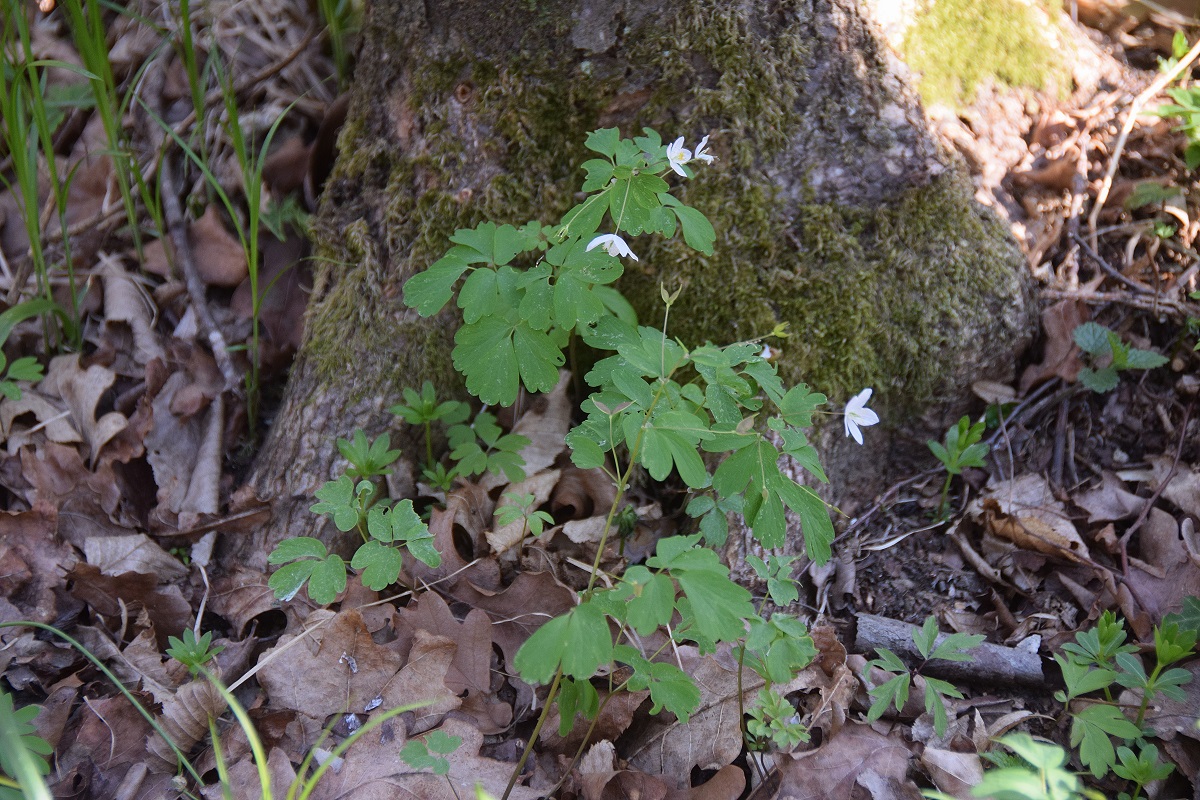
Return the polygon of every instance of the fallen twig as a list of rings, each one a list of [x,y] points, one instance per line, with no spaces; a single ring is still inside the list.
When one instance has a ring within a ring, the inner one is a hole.
[[[1037,653],[985,642],[969,651],[973,660],[966,662],[955,662],[940,660],[928,661],[921,669],[921,673],[953,681],[967,681],[980,684],[1018,685],[1043,687],[1045,683],[1041,658]],[[870,614],[858,614],[855,645],[859,652],[868,653],[881,647],[886,647],[908,663],[921,664],[923,660],[914,643],[912,636],[917,627],[900,621]],[[948,634],[940,634],[935,641],[935,647],[947,638]]]

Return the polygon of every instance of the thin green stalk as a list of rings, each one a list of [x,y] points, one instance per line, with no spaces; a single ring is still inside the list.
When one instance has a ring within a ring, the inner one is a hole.
[[[116,82],[109,57],[106,28],[99,2],[87,2],[86,13],[81,0],[62,0],[59,5],[69,20],[74,40],[85,67],[94,75],[91,81],[96,101],[96,107],[108,140],[114,164],[114,171],[137,252],[141,253],[142,245],[136,208],[133,197],[130,178],[132,160],[125,146],[123,130],[120,123]]]
[[[542,711],[517,764],[514,768],[501,800],[508,800],[512,791],[526,764],[540,733],[548,717],[562,677],[562,668],[560,664],[556,672],[544,703]]]
[[[0,714],[0,752],[4,753],[7,762],[12,765],[15,779],[15,789],[21,791],[26,800],[51,800],[51,794],[33,756],[23,742],[13,717],[8,714]]]
[[[118,677],[82,644],[59,629],[43,623],[31,621],[15,621],[13,622],[0,622],[0,629],[11,627],[28,627],[52,633],[65,641],[76,649],[99,669],[112,684],[133,706],[137,711],[163,739],[176,756],[178,764],[192,776],[199,785],[204,783],[198,772],[187,759],[185,755],[171,739],[169,735],[156,720],[121,682]]]

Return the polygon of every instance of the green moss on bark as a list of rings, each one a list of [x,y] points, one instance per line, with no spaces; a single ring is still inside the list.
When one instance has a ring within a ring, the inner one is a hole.
[[[521,224],[532,215],[552,223],[576,202],[585,133],[601,125],[619,124],[627,136],[649,124],[667,137],[711,135],[720,160],[683,188],[681,199],[707,213],[718,231],[715,255],[704,257],[676,242],[638,240],[639,262],[621,284],[648,325],[661,318],[658,284],[689,284],[672,315],[671,331],[689,344],[754,338],[786,319],[795,335],[784,344],[784,375],[841,397],[869,385],[913,408],[955,387],[957,366],[975,350],[968,337],[1011,341],[1023,335],[1009,310],[988,308],[989,302],[1012,303],[1021,296],[1019,258],[1002,226],[975,208],[966,181],[949,174],[870,209],[804,200],[806,182],[779,167],[800,128],[835,130],[848,111],[822,93],[816,108],[806,108],[801,95],[813,58],[813,19],[803,3],[773,16],[767,29],[740,5],[695,3],[680,5],[666,23],[624,30],[624,62],[601,54],[581,64],[561,21],[570,19],[569,6],[541,9],[532,21],[492,15],[477,24],[496,26],[494,40],[523,42],[479,57],[425,58],[403,34],[405,19],[376,18],[372,33],[395,58],[421,59],[407,86],[395,87],[396,68],[359,72],[358,104],[341,138],[336,192],[322,217],[327,257],[343,264],[313,307],[305,353],[330,382],[345,374],[348,353],[367,380],[353,385],[358,393],[395,392],[428,378],[441,388],[461,386],[449,358],[457,314],[422,321],[400,303],[400,283],[444,254],[451,232],[486,219]],[[854,115],[862,131],[846,137],[844,148],[888,148],[890,132],[865,103]],[[883,82],[882,61],[867,58],[868,86]],[[838,74],[819,81],[860,82],[862,75]],[[512,24],[524,25],[519,36],[505,39]],[[386,110],[364,111],[367,102],[384,103]]]

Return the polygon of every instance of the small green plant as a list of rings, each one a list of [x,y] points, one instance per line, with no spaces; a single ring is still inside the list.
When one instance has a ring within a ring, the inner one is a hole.
[[[403,390],[404,402],[388,409],[412,425],[423,426],[426,455],[422,476],[432,485],[448,491],[457,477],[467,478],[488,472],[497,473],[503,472],[510,482],[524,480],[524,461],[519,452],[531,442],[526,436],[510,433],[506,434],[498,424],[496,415],[481,410],[470,423],[466,422],[471,408],[461,401],[439,401],[432,383],[426,380],[419,393],[407,387]],[[446,427],[446,436],[450,447],[449,458],[452,463],[449,467],[434,459],[432,425],[435,421]]]
[[[194,676],[200,672],[201,667],[209,662],[225,649],[223,646],[212,647],[212,632],[205,633],[198,638],[192,629],[185,629],[182,639],[172,636],[168,637],[168,647],[166,654],[188,668],[190,673]]]
[[[16,359],[11,364],[7,364],[7,359],[1,351],[0,354],[0,393],[12,400],[20,400],[22,395],[21,389],[16,382],[21,381],[38,382],[43,375],[41,364],[37,362],[36,358],[29,356]]]
[[[423,737],[409,740],[400,751],[400,758],[411,767],[418,770],[429,769],[433,774],[445,777],[455,797],[459,797],[458,793],[448,776],[450,764],[446,756],[455,752],[462,744],[462,737],[452,736],[440,730],[435,730]]]
[[[387,472],[387,466],[399,456],[399,451],[391,450],[386,433],[368,444],[364,433],[356,431],[353,441],[339,440],[339,449],[350,463],[345,473],[336,480],[325,483],[315,494],[319,502],[310,507],[314,513],[329,516],[339,531],[357,530],[363,541],[351,560],[350,567],[360,572],[365,586],[380,591],[397,582],[403,566],[403,550],[433,568],[442,562],[427,526],[416,513],[411,500],[404,500],[393,505],[384,500],[373,480]],[[340,556],[330,553],[321,541],[312,537],[297,537],[282,541],[268,557],[269,563],[284,565],[270,577],[269,585],[279,599],[290,600],[307,582],[309,596],[317,603],[328,604],[346,587],[346,564]]]
[[[1000,767],[986,772],[981,782],[972,789],[972,796],[997,800],[1105,800],[1102,793],[1084,788],[1079,777],[1064,767],[1069,754],[1059,745],[1038,741],[1024,733],[1013,733],[1000,738],[998,743],[1012,750],[1016,756],[985,752],[983,756]],[[924,796],[933,800],[955,800],[952,796],[932,791],[923,791]]]
[[[1167,358],[1152,351],[1136,349],[1124,343],[1116,333],[1095,322],[1086,322],[1075,328],[1073,338],[1076,344],[1092,358],[1092,366],[1080,370],[1079,379],[1082,384],[1097,393],[1105,393],[1117,387],[1119,371],[1133,369],[1151,369],[1167,363]]]
[[[541,536],[545,529],[545,525],[554,525],[554,518],[547,512],[533,509],[534,494],[521,494],[513,492],[508,492],[503,495],[511,504],[498,506],[495,512],[497,524],[501,526],[507,526],[518,520],[523,520],[522,539],[527,532],[536,537]]]
[[[1178,117],[1183,121],[1173,129],[1185,133],[1187,143],[1184,152],[1184,160],[1188,170],[1193,170],[1200,166],[1200,87],[1176,86],[1165,90],[1175,103],[1161,105],[1156,109],[1146,112],[1162,117]],[[1180,31],[1176,31],[1172,44],[1172,58],[1164,61],[1161,66],[1162,71],[1170,71],[1190,49],[1186,36]]]
[[[0,690],[0,800],[19,800],[25,798],[50,798],[43,778],[50,772],[48,758],[54,751],[45,740],[38,736],[32,722],[41,710],[38,706],[26,706],[16,710],[12,696]]]
[[[574,339],[594,349],[601,357],[583,378],[593,391],[581,404],[582,421],[566,435],[574,466],[606,474],[616,488],[586,587],[571,610],[540,625],[518,650],[510,666],[526,683],[547,686],[540,714],[504,796],[511,792],[553,707],[558,708],[564,734],[581,717],[594,727],[603,706],[592,680],[609,676],[608,698],[623,690],[648,691],[654,714],[667,709],[685,724],[701,703],[700,687],[668,654],[673,646],[690,642],[707,654],[723,643],[733,646],[741,664],[762,676],[766,692],[748,716],[747,737],[762,745],[801,740],[808,735],[788,702],[772,690],[810,664],[817,651],[802,621],[784,613],[763,619],[748,590],[734,582],[715,551],[701,545],[727,536],[725,512],[737,512],[762,548],[780,548],[795,531],[784,517],[787,509],[798,517],[807,556],[819,564],[829,561],[834,532],[828,508],[815,491],[780,469],[785,454],[820,481],[828,481],[806,433],[827,398],[802,383],[787,389],[761,347],[763,337],[721,346],[709,343],[691,348],[667,335],[671,310],[679,295],[660,286],[664,309],[661,328],[640,326],[631,306],[612,285],[624,272],[623,259],[638,259],[624,236],[681,234],[688,247],[711,255],[716,233],[704,215],[673,197],[667,177],[693,178],[690,162],[712,163],[703,138],[693,153],[681,137],[666,145],[652,129],[630,140],[607,128],[591,133],[584,144],[600,157],[585,162],[584,198],[555,226],[482,224],[455,232],[448,253],[404,285],[404,301],[422,316],[434,315],[456,297],[463,316],[451,358],[470,392],[486,405],[513,405],[522,386],[529,392],[553,391]],[[466,405],[440,402],[428,384],[391,410],[426,431],[426,475],[445,480],[500,471],[511,481],[524,476],[518,453],[528,440],[504,431],[485,409],[468,425]],[[691,492],[688,513],[699,519],[700,533],[659,539],[654,555],[605,586],[598,585],[599,565],[610,536],[633,527],[637,516],[621,510],[635,473],[661,482],[674,472]],[[340,530],[358,529],[365,541],[351,566],[368,547],[373,558],[393,541],[434,549],[407,500],[394,507],[403,519],[387,542],[374,541],[379,498],[375,485],[345,475],[318,490],[314,512],[329,514]],[[328,603],[346,582],[345,564],[314,539],[284,541],[269,559],[287,564],[270,579],[278,597],[291,597],[307,582],[313,600]],[[777,606],[798,599],[788,558],[757,563]],[[862,442],[861,428],[878,422],[865,389],[847,403],[845,433]],[[517,497],[501,519],[534,527],[550,520],[533,511],[530,497]],[[452,468],[433,460],[433,422],[446,425]],[[397,578],[401,555],[393,549],[387,567],[361,577],[371,589]],[[786,337],[784,325],[766,335]]]
[[[1136,799],[1151,775],[1169,774],[1171,765],[1159,765],[1157,748],[1145,741],[1152,733],[1143,729],[1146,712],[1154,698],[1159,694],[1180,701],[1185,697],[1180,687],[1191,680],[1188,670],[1170,667],[1192,654],[1197,640],[1197,630],[1181,629],[1176,622],[1165,623],[1154,631],[1155,663],[1150,673],[1146,673],[1136,645],[1126,643],[1124,623],[1107,611],[1092,630],[1076,633],[1075,642],[1066,644],[1055,658],[1062,672],[1066,690],[1057,692],[1054,697],[1064,704],[1072,719],[1070,746],[1077,749],[1081,763],[1098,779],[1112,771],[1134,782],[1136,788],[1128,797]],[[1111,688],[1114,684],[1137,692],[1141,697],[1134,719],[1130,721],[1125,709],[1115,702]],[[1102,692],[1103,697],[1094,699],[1085,696]],[[1114,736],[1121,745],[1113,746]]]
[[[954,476],[961,474],[965,467],[984,467],[983,460],[990,450],[990,445],[980,442],[986,425],[983,421],[971,424],[969,417],[965,416],[948,429],[942,444],[928,439],[927,445],[931,451],[945,467],[947,474],[942,490],[937,514],[940,521],[948,516],[948,499],[950,486]]]
[[[947,634],[939,645],[937,621],[933,616],[928,616],[922,627],[913,631],[912,638],[924,662],[913,671],[889,648],[876,648],[880,657],[867,663],[867,670],[873,667],[894,674],[892,678],[868,690],[873,702],[868,711],[867,720],[872,722],[880,718],[891,704],[899,712],[908,699],[913,676],[921,674],[921,670],[931,661],[940,660],[955,662],[972,661],[972,656],[967,651],[978,646],[986,637],[959,633]],[[940,736],[944,735],[948,726],[948,719],[944,702],[944,697],[963,698],[962,693],[949,682],[922,675],[925,685],[924,707],[926,711],[932,713],[936,732]]]

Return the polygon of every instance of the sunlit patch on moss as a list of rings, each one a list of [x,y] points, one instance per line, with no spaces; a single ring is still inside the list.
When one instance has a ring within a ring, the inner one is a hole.
[[[920,73],[919,91],[926,104],[939,103],[959,107],[970,103],[978,87],[990,79],[1003,86],[1062,92],[1069,90],[1070,73],[1057,42],[1061,38],[1054,22],[1058,8],[1046,9],[1032,6],[1025,0],[932,0],[907,31],[901,49],[905,60],[914,71]]]

